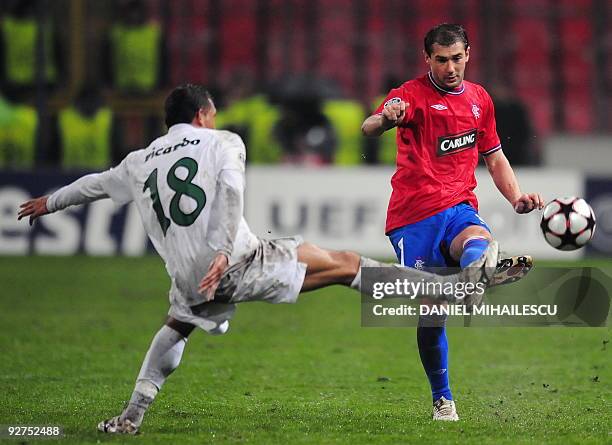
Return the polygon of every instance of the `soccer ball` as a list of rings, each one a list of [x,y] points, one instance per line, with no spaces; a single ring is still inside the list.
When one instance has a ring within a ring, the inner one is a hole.
[[[575,197],[564,197],[555,199],[546,205],[543,212],[540,226],[547,242],[553,247],[560,250],[569,251],[578,249],[586,245],[592,238],[594,234],[596,225],[596,219],[592,209],[584,199]]]

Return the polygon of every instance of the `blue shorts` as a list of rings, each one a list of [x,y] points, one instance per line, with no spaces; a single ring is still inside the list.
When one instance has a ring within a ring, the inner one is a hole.
[[[491,232],[488,226],[471,205],[465,203],[461,203],[418,222],[400,227],[391,231],[388,236],[400,263],[405,266],[419,269],[437,267],[445,267],[458,266],[458,262],[454,261],[450,255],[450,249],[451,243],[456,236],[467,227],[475,225],[480,226]]]

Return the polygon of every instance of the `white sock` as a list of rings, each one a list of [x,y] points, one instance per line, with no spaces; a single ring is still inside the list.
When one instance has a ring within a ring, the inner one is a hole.
[[[167,378],[179,365],[187,339],[170,327],[164,325],[156,334],[151,344],[141,367],[132,396],[127,407],[121,415],[122,419],[128,418],[138,427],[141,423],[145,412],[151,404]]]
[[[364,267],[391,267],[391,264],[381,262],[362,256],[360,259],[360,266],[358,271],[356,275],[350,285],[350,287],[360,292],[361,282],[361,269]]]

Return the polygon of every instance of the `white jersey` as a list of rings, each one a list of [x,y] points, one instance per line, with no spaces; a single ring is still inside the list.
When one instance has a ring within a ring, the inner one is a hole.
[[[216,253],[215,242],[207,237],[212,204],[216,198],[217,179],[221,171],[228,170],[238,171],[243,179],[245,170],[245,147],[239,136],[231,132],[195,127],[188,124],[178,124],[171,127],[167,134],[155,140],[146,148],[131,153],[116,167],[97,175],[89,175],[93,178],[80,186],[80,193],[95,199],[107,196],[121,204],[132,201],[136,204],[148,235],[157,251],[164,261],[172,282],[170,302],[182,306],[191,306],[204,302],[203,297],[197,293],[198,284],[207,272],[209,265]],[[240,222],[230,258],[230,265],[239,261],[256,249],[259,242],[242,217]],[[51,195],[47,207],[52,211],[65,207],[63,194],[68,195],[69,186]]]

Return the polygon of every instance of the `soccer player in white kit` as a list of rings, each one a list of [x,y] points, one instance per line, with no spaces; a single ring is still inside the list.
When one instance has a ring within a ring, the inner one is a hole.
[[[246,150],[239,136],[228,131],[215,130],[215,106],[208,92],[200,85],[184,85],[173,90],[166,100],[165,107],[167,134],[155,140],[146,148],[132,152],[117,166],[101,173],[86,175],[50,195],[33,199],[21,205],[18,218],[30,217],[30,225],[38,217],[71,206],[109,197],[118,204],[135,202],[148,235],[164,262],[171,281],[169,314],[166,322],[154,337],[140,370],[129,404],[121,414],[99,423],[98,430],[111,433],[136,433],[147,410],[167,378],[179,365],[188,336],[196,326],[212,334],[226,333],[237,302],[266,301],[272,303],[295,303],[299,293],[334,284],[360,288],[362,267],[382,267],[389,266],[351,252],[330,251],[302,241],[300,237],[266,240],[255,237],[243,217],[243,202]],[[472,270],[462,278],[470,281],[487,280],[497,261],[498,247],[495,242]],[[457,276],[444,277],[413,269],[401,268],[403,274],[412,281],[439,282],[458,280]]]

